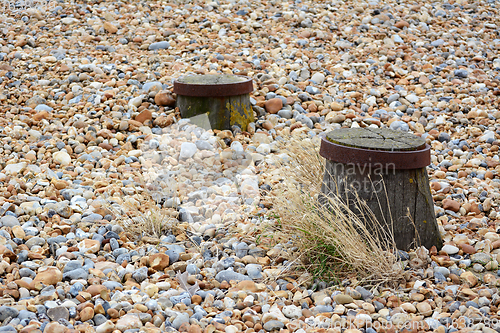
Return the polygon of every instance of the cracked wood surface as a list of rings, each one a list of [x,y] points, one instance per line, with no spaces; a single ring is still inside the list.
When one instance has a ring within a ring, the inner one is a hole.
[[[342,145],[351,147],[387,151],[401,151],[418,150],[425,147],[425,139],[408,133],[388,129],[372,128],[367,127],[365,128],[345,128],[332,131],[327,134],[327,139],[332,142]]]

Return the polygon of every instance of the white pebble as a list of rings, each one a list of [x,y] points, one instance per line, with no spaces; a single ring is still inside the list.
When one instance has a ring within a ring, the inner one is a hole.
[[[288,318],[293,319],[297,319],[301,317],[302,315],[302,313],[301,308],[298,307],[294,305],[290,305],[288,306],[284,306],[282,310],[282,313]]]
[[[271,151],[270,145],[268,144],[261,144],[257,147],[256,151],[261,154],[264,155],[266,155],[270,153]]]
[[[180,157],[182,159],[184,159],[191,158],[197,151],[198,150],[195,144],[190,142],[185,142],[181,144]]]
[[[316,72],[311,78],[316,84],[321,84],[323,83],[325,79],[325,75],[324,74],[320,72]]]
[[[442,251],[446,252],[449,255],[455,254],[459,252],[459,250],[456,246],[450,245],[445,245],[442,247]]]
[[[486,130],[482,136],[478,139],[482,142],[485,142],[491,139],[494,140],[495,140],[495,132],[494,132],[490,130]]]
[[[407,101],[408,100],[411,103],[415,103],[419,101],[420,99],[419,97],[414,94],[410,94],[405,97]]]
[[[142,103],[143,101],[144,95],[140,95],[140,96],[133,98],[129,101],[128,105],[131,106],[139,107]]]
[[[376,97],[375,96],[371,96],[365,100],[365,103],[370,106],[375,106],[377,105],[376,101]]]
[[[25,168],[27,163],[25,162],[21,162],[19,163],[9,164],[5,166],[4,170],[2,171],[6,174],[16,174],[22,170],[24,168]]]
[[[69,154],[65,151],[58,151],[53,154],[53,160],[62,165],[70,165],[71,163],[71,158]]]

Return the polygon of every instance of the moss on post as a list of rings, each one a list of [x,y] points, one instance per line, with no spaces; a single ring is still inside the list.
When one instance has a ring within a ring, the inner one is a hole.
[[[183,118],[190,118],[202,115],[207,115],[211,128],[221,130],[230,129],[235,125],[239,126],[242,130],[246,130],[248,125],[255,120],[249,94],[253,89],[253,84],[250,78],[233,75],[220,74],[222,75],[196,75],[183,77],[174,82],[174,90],[177,94],[177,105]]]
[[[246,130],[248,124],[254,121],[254,117],[249,94],[232,96],[222,97],[203,97],[187,96],[177,95],[177,105],[181,112],[182,118],[189,118],[203,114],[207,114],[210,123],[211,129],[230,129],[234,125],[238,125],[242,130]]]

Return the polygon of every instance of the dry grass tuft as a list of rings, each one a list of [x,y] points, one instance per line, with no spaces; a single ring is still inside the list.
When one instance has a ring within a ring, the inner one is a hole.
[[[177,219],[178,213],[175,209],[169,208],[164,208],[157,204],[150,194],[144,191],[141,195],[142,199],[138,200],[130,200],[126,201],[121,205],[111,205],[110,209],[112,210],[117,218],[116,223],[122,226],[124,230],[133,236],[135,241],[139,241],[145,236],[159,239],[163,235],[173,234],[176,235],[180,232],[178,225],[179,221]]]
[[[304,136],[292,136],[279,143],[280,151],[287,154],[287,163],[283,163],[282,160],[278,160],[277,162],[280,167],[294,173],[289,175],[288,180],[293,183],[299,184],[302,186],[309,186],[307,190],[311,193],[319,193],[320,190],[325,168],[325,160],[319,153],[320,139],[316,137],[312,139]]]
[[[278,163],[285,178],[279,189],[275,190],[272,199],[274,209],[281,223],[281,237],[285,240],[291,240],[299,249],[304,267],[314,277],[332,281],[354,276],[366,284],[391,283],[401,279],[403,271],[402,266],[392,252],[384,250],[395,248],[390,232],[382,235],[375,235],[367,229],[361,219],[349,210],[348,206],[339,199],[322,197],[321,204],[319,199],[324,170],[325,159],[319,155],[319,139],[289,137],[281,148],[289,157],[288,161]],[[365,206],[359,199],[357,204]],[[373,224],[379,223],[371,218]]]

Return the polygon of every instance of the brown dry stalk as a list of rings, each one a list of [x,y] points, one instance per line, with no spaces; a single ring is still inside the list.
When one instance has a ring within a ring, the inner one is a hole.
[[[335,196],[322,199],[322,203],[318,200],[324,173],[324,160],[319,154],[319,141],[297,137],[288,137],[281,146],[282,151],[288,155],[288,161],[277,163],[282,170],[282,174],[286,176],[271,198],[275,212],[281,220],[283,239],[292,240],[299,249],[311,274],[321,269],[323,277],[345,278],[356,274],[357,279],[365,282],[378,283],[397,282],[402,276],[402,266],[393,253],[386,250],[395,248],[390,230],[376,234],[368,230],[362,218],[358,217],[349,209],[348,205]],[[364,216],[373,225],[377,225],[378,221],[372,216]],[[358,198],[357,203],[366,211],[366,205]]]
[[[147,192],[144,192],[142,201],[134,204],[129,201],[122,204],[119,208],[115,206],[109,205],[109,207],[117,218],[117,223],[123,227],[125,231],[133,235],[136,240],[140,240],[144,236],[159,238],[169,232],[176,233],[177,224],[178,222],[176,218],[177,212],[173,209],[169,209],[160,207]]]

